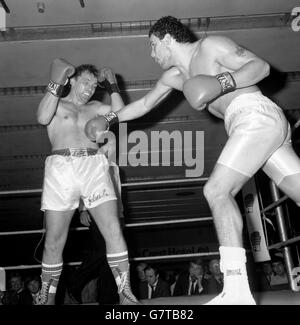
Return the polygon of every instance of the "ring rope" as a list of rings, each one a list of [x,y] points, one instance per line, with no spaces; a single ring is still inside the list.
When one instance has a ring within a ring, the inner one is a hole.
[[[185,183],[200,182],[204,182],[208,180],[207,176],[202,178],[192,178],[184,179],[164,180],[151,181],[143,182],[136,182],[122,183],[121,186],[124,187],[129,187],[145,185],[145,186],[150,185],[155,185],[172,184]],[[6,195],[23,194],[27,194],[42,193],[42,189],[25,189],[23,190],[14,190],[0,191],[0,195]]]
[[[135,223],[125,224],[124,226],[128,228],[131,227],[138,227],[156,225],[172,224],[177,223],[201,222],[206,221],[210,221],[214,219],[211,217],[202,217],[204,218],[200,218],[180,219],[176,220],[158,221],[147,222]],[[0,236],[10,235],[31,234],[45,233],[45,229],[39,229],[37,230],[20,231],[4,232],[0,232]],[[87,230],[90,228],[86,227],[73,227],[75,228],[70,228],[70,230],[75,231],[80,231]]]
[[[166,255],[155,256],[141,257],[129,258],[130,261],[143,261],[167,259],[173,259],[197,257],[206,256],[212,256],[219,255],[219,252],[209,252],[205,253],[194,253],[186,254]],[[40,264],[36,265],[28,265],[10,266],[6,266],[0,267],[6,270],[23,269],[41,268]],[[64,265],[74,266],[75,265],[79,265],[82,263],[80,262],[67,262],[69,263],[64,263]]]

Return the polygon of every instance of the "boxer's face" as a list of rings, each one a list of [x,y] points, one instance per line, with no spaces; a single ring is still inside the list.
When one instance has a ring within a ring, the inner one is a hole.
[[[166,41],[166,37],[167,35],[161,40],[153,34],[150,37],[151,56],[162,68],[162,69],[166,70],[172,67],[171,62],[171,52],[169,47],[168,46],[168,42]]]
[[[97,86],[97,78],[91,73],[85,70],[82,74],[75,78],[71,80],[72,88],[80,102],[84,104],[88,102],[93,95]]]

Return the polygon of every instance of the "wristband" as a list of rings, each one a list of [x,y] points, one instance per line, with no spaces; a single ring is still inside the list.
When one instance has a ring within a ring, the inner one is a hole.
[[[61,97],[63,92],[64,86],[53,82],[54,81],[50,81],[47,86],[47,91],[51,93],[52,94],[57,97]]]
[[[226,94],[227,93],[235,90],[236,88],[236,83],[232,75],[228,72],[224,72],[215,76],[219,82],[221,86],[222,90],[222,94]]]
[[[115,112],[111,112],[104,115],[104,116],[106,120],[108,123],[109,127],[114,124],[119,122],[119,120],[117,114]]]
[[[106,89],[110,96],[113,93],[120,93],[118,86],[116,83],[111,83],[106,79],[105,79],[97,84],[101,85],[99,86]]]

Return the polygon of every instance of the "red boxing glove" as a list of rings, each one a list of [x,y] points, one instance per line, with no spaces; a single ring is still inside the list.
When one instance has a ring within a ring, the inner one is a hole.
[[[51,65],[50,74],[50,81],[47,87],[47,91],[58,97],[60,97],[62,93],[64,85],[67,83],[69,77],[70,77],[74,74],[75,70],[74,66],[62,59],[56,58],[58,59],[54,59]]]
[[[225,72],[214,76],[202,75],[198,75],[186,81],[183,86],[183,92],[187,100],[191,106],[195,109],[203,108],[205,105],[220,95],[227,93],[236,89],[236,84],[234,79],[229,72]]]
[[[118,123],[118,117],[116,113],[112,112],[109,113],[102,116],[99,115],[93,118],[86,123],[85,128],[84,130],[86,135],[91,141],[95,142],[101,133],[108,131],[111,125]]]

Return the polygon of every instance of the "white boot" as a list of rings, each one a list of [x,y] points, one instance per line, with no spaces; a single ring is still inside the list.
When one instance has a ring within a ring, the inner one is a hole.
[[[256,305],[255,301],[250,290],[247,273],[246,266],[246,256],[244,248],[234,247],[228,247],[220,246],[220,266],[221,270],[224,275],[224,284],[223,291],[217,296],[213,299],[204,305]]]

